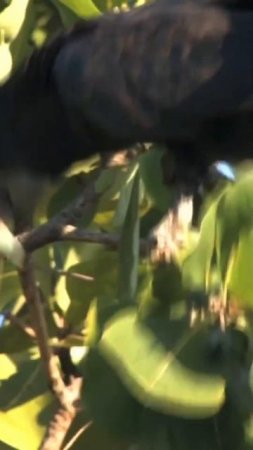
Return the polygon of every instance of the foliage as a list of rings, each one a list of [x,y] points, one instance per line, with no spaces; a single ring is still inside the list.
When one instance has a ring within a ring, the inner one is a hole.
[[[253,450],[252,397],[253,378],[251,349],[253,296],[252,256],[253,234],[253,171],[249,166],[239,170],[237,180],[208,199],[200,228],[188,230],[185,247],[178,252],[174,261],[151,260],[139,252],[140,236],[149,237],[153,227],[173,202],[174,194],[166,185],[164,177],[164,148],[153,148],[141,155],[137,153],[126,163],[110,167],[100,172],[95,186],[100,195],[94,208],[80,222],[80,228],[89,231],[116,233],[120,234],[119,251],[104,248],[100,243],[54,243],[35,252],[36,276],[45,301],[43,306],[52,345],[69,349],[72,358],[84,378],[83,402],[84,410],[75,420],[66,438],[66,443],[89,419],[94,422],[73,444],[72,449],[117,450],[170,450]],[[34,336],[28,333],[30,325],[30,312],[20,288],[17,272],[7,262],[1,274],[0,326],[0,448],[37,449],[54,414],[55,404],[47,385]],[[79,17],[88,18],[113,8],[124,7],[121,0],[2,0],[0,15],[0,82],[4,80],[36,46],[40,46],[61,29],[74,23]],[[98,159],[80,164],[69,172],[58,188],[47,200],[47,207],[38,209],[37,223],[49,220],[77,195],[83,185],[89,183],[99,171]]]

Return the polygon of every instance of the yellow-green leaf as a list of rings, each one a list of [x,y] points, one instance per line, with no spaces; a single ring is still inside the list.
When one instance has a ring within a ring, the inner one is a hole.
[[[95,5],[92,0],[59,0],[59,1],[77,14],[79,17],[86,18],[97,16],[97,15],[101,13],[99,11]]]

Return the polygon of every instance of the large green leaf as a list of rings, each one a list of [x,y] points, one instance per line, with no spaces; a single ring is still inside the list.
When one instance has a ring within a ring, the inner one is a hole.
[[[138,276],[139,246],[139,186],[140,182],[138,170],[134,175],[132,188],[125,219],[121,234],[119,254],[119,299],[122,304],[134,302],[136,293]]]
[[[242,426],[242,420],[238,415],[238,411],[230,404],[225,407],[218,416],[203,420],[186,420],[179,417],[164,415],[143,406],[134,401],[124,388],[113,370],[97,352],[92,350],[80,368],[84,375],[86,382],[83,394],[83,401],[85,408],[93,419],[95,426],[99,428],[98,433],[108,433],[121,442],[125,443],[125,450],[133,447],[140,450],[221,450],[221,445],[223,450],[246,450],[243,445]],[[76,446],[77,449],[90,449],[103,450],[107,448],[106,443],[88,440],[89,446]],[[111,450],[121,450],[120,442],[116,448],[111,444]],[[251,447],[246,449],[251,450]]]
[[[136,311],[128,311],[114,317],[105,330],[99,343],[99,349],[106,359],[114,368],[131,393],[142,402],[145,406],[161,412],[178,416],[196,418],[210,417],[218,412],[224,402],[224,380],[220,377],[191,370],[180,361],[181,352],[185,351],[194,334],[194,330],[188,332],[185,336],[181,336],[180,340],[172,351],[168,351],[147,327],[136,321]]]

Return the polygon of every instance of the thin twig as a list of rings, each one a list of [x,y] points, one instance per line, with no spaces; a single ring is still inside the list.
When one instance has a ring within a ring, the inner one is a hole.
[[[94,277],[87,275],[75,272],[70,272],[72,271],[68,270],[55,269],[55,272],[60,275],[62,276],[71,277],[82,280],[83,281],[87,281],[92,282],[95,280]]]
[[[69,441],[63,449],[63,450],[67,450],[71,449],[73,445],[81,435],[82,434],[94,423],[91,421],[90,421],[87,423],[76,432],[75,434]]]

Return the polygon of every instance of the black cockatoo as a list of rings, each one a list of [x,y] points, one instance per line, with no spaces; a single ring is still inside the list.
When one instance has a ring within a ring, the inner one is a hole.
[[[205,174],[210,164],[217,160],[237,161],[253,156],[253,7],[249,1],[217,0],[159,0],[147,5],[117,14],[107,14],[93,20],[81,22],[74,29],[59,36],[48,45],[32,54],[28,61],[0,89],[0,169],[3,180],[14,182],[17,174],[40,182],[45,179],[57,177],[73,162],[87,157],[96,152],[101,153],[124,148],[137,142],[162,142],[168,146],[174,159],[168,179],[191,190]]]

